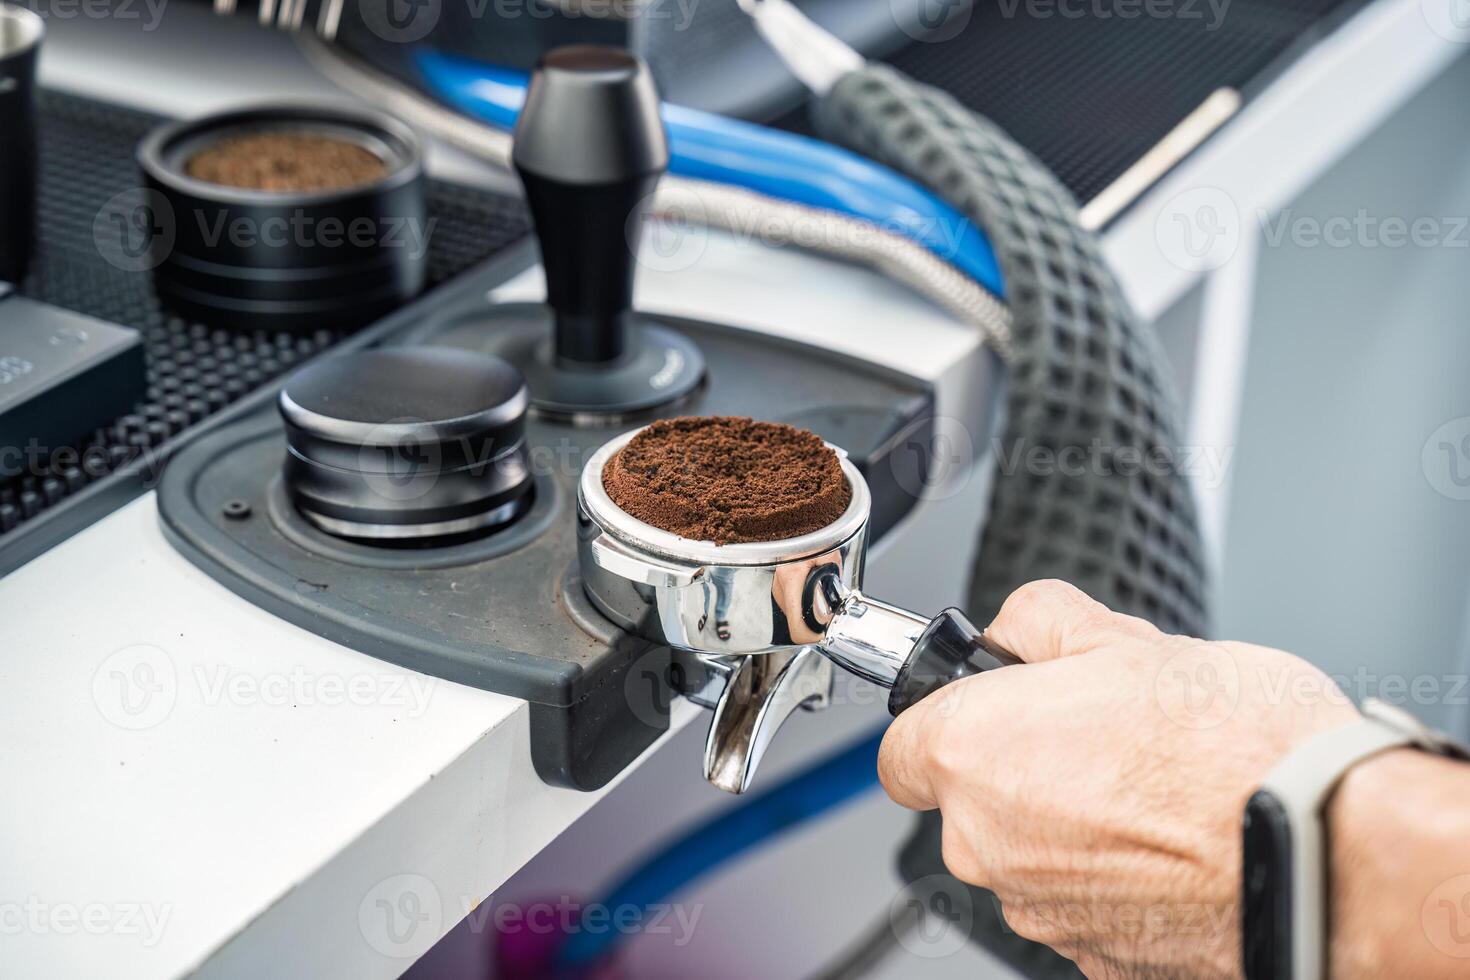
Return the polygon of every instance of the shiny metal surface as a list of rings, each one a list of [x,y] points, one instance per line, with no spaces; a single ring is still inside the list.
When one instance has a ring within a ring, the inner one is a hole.
[[[45,33],[44,20],[33,11],[17,6],[0,4],[0,58],[4,58],[27,50],[39,44]]]
[[[829,705],[835,678],[834,665],[812,647],[798,647],[767,655],[703,658],[724,677],[724,683],[715,705],[703,761],[704,775],[713,785],[730,793],[742,793],[748,788],[763,757],[782,724],[798,707],[816,711]]]
[[[351,521],[322,514],[307,507],[298,505],[302,516],[329,534],[345,538],[390,541],[424,540],[484,530],[508,523],[529,507],[529,501],[523,498],[501,505],[483,513],[457,519],[419,524],[377,524]]]
[[[870,497],[861,475],[844,456],[842,465],[854,495],[842,518],[816,533],[777,542],[723,545],[683,538],[633,519],[610,500],[601,481],[605,464],[635,433],[629,433],[605,445],[585,466],[578,491],[579,558],[588,595],[603,613],[625,630],[676,648],[719,656],[775,653],[820,640],[823,621],[813,606],[815,577],[819,571],[848,591],[861,587]]]
[[[843,669],[885,688],[892,688],[915,645],[929,624],[929,619],[854,591],[846,595],[830,621],[819,645],[820,651]]]
[[[601,481],[605,465],[637,432],[610,441],[589,460],[580,478],[578,496],[579,559],[585,591],[600,611],[626,632],[675,648],[681,694],[714,711],[705,747],[704,772],[711,783],[734,794],[745,791],[778,729],[796,708],[818,709],[828,705],[837,666],[891,688],[929,620],[861,593],[871,499],[864,479],[841,451],[843,471],[853,491],[852,502],[838,521],[811,535],[776,542],[724,545],[682,538],[632,518],[613,503]]]

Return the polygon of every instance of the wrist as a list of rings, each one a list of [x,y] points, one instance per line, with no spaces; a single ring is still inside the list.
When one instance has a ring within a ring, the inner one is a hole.
[[[1394,975],[1424,978],[1463,976],[1470,967],[1470,822],[1466,816],[1470,794],[1470,766],[1410,749],[1398,749],[1367,760],[1346,775],[1327,808],[1330,848],[1331,902],[1329,962],[1331,980],[1356,980]]]

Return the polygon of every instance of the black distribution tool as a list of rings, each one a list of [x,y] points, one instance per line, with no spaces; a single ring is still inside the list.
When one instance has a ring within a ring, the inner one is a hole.
[[[303,369],[289,379],[277,400],[288,441],[284,479],[294,505],[318,528],[340,537],[384,543],[439,541],[461,535],[482,536],[516,521],[530,505],[533,485],[525,443],[525,416],[529,400],[524,379],[509,363],[486,355],[443,348],[389,348],[331,356]]]
[[[147,394],[143,339],[139,332],[26,298],[0,293],[0,476],[9,476],[47,466],[54,452],[68,446],[127,412]]]

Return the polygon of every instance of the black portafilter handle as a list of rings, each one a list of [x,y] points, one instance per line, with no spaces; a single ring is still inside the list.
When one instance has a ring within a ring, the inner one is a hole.
[[[1021,659],[1000,647],[977,628],[958,609],[950,608],[936,616],[920,636],[899,671],[890,691],[888,706],[891,714],[895,716],[940,689],[962,679],[1002,667],[1020,664]]]
[[[520,176],[541,247],[548,303],[555,315],[554,350],[558,362],[600,364],[618,360],[628,348],[637,246],[649,200],[670,159],[655,83],[645,62],[623,49],[577,44],[546,53],[532,77],[515,132],[513,161]]]

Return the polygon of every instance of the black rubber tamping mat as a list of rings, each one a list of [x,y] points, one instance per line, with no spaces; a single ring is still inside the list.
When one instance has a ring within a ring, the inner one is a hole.
[[[1108,0],[985,0],[974,5],[964,23],[937,17],[935,40],[909,42],[881,59],[919,81],[948,92],[969,108],[988,117],[1048,166],[1081,204],[1091,200],[1157,144],[1219,88],[1235,88],[1248,98],[1315,41],[1364,4],[1364,0],[1167,0],[1156,6]],[[810,133],[804,106],[781,118],[778,126]],[[952,16],[964,16],[962,4],[951,4]]]
[[[64,509],[79,491],[111,478],[147,453],[166,454],[182,433],[352,334],[329,323],[312,332],[224,329],[172,315],[155,297],[149,272],[123,268],[106,258],[98,245],[96,223],[113,197],[142,185],[133,157],[137,142],[162,119],[150,114],[71,95],[46,92],[40,102],[41,157],[36,256],[21,290],[23,295],[139,330],[144,338],[148,385],[145,399],[74,447],[17,447],[31,455],[25,474],[0,482],[0,574],[13,563],[5,554],[35,518]],[[459,185],[430,182],[430,290],[523,237],[529,226],[519,201]]]

